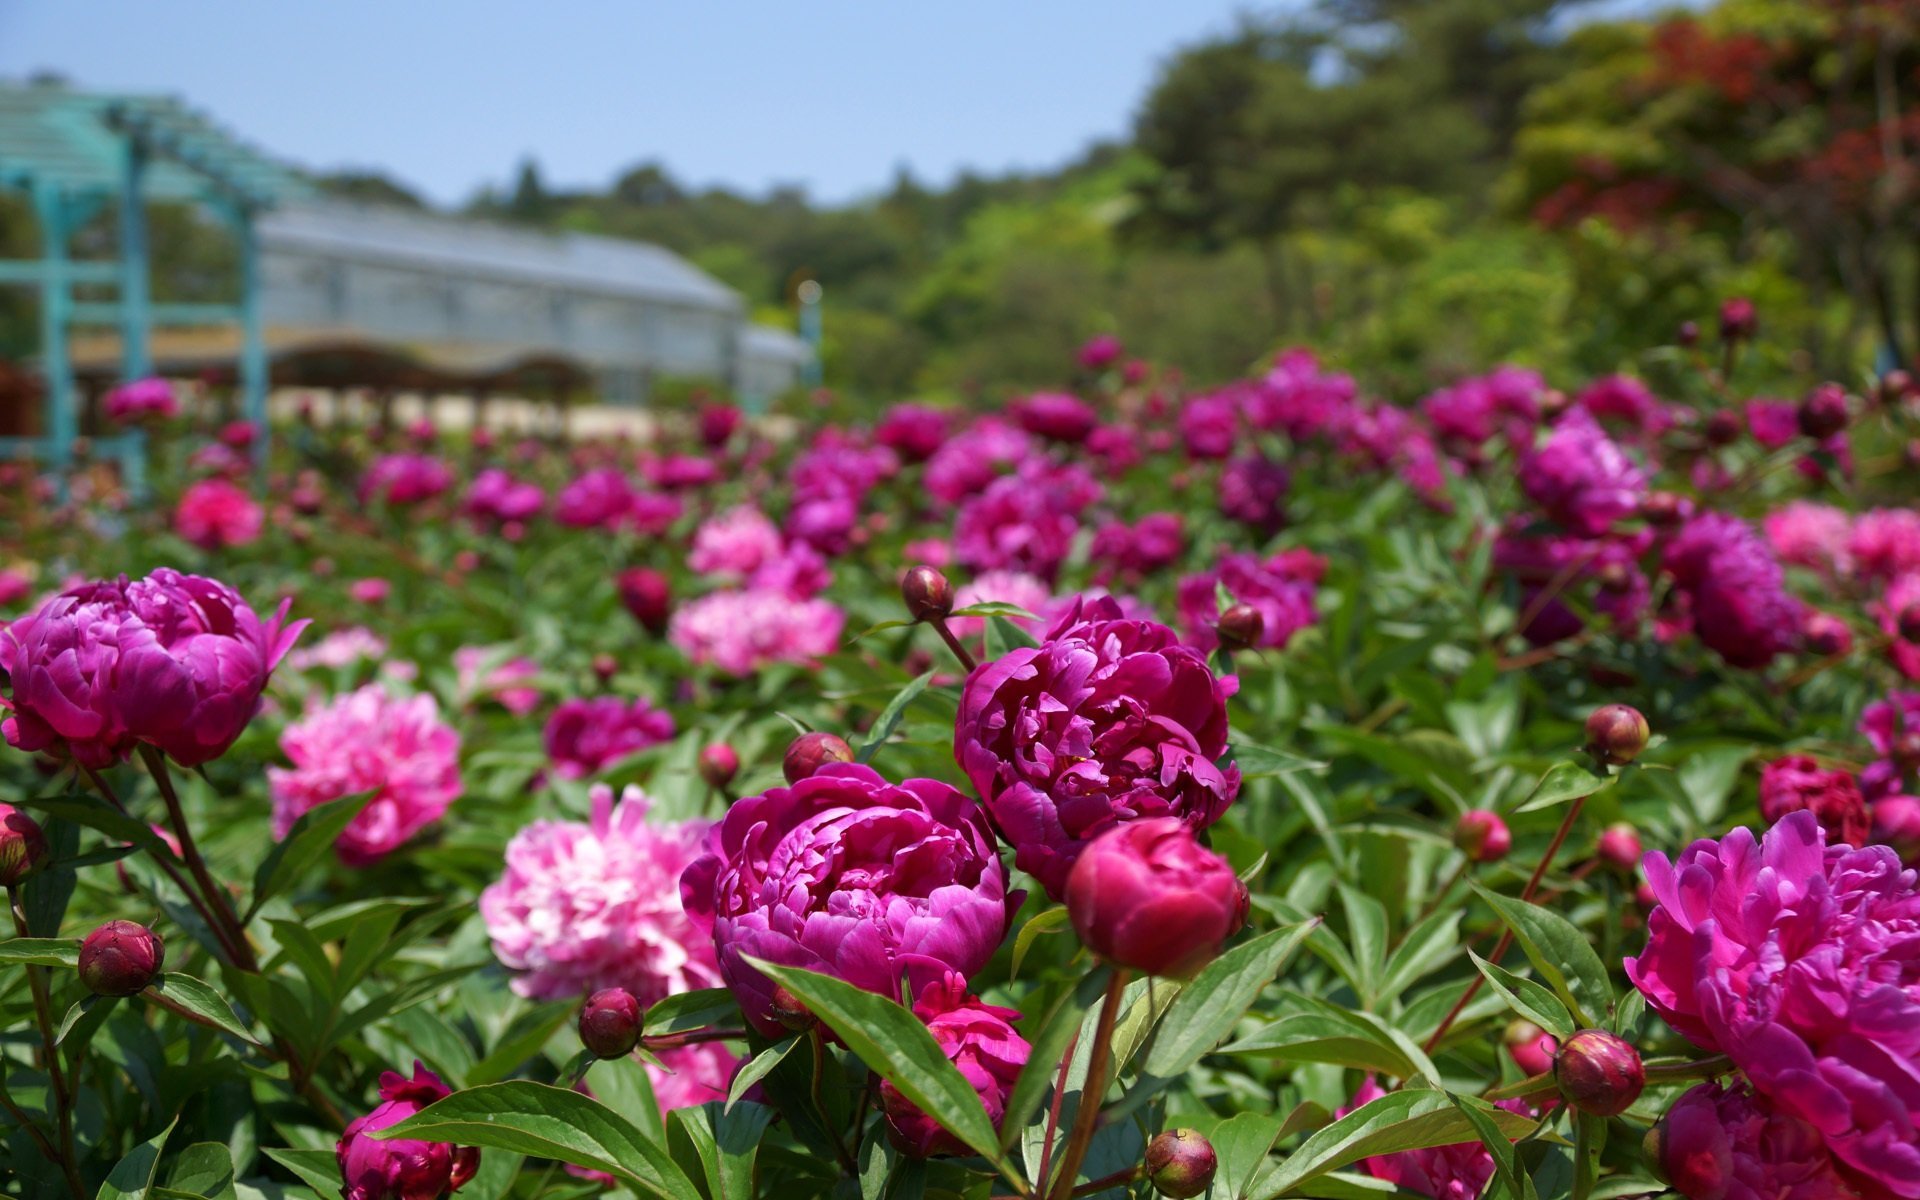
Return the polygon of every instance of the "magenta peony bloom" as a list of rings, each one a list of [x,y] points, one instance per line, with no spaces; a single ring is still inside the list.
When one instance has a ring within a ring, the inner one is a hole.
[[[1843,510],[1821,503],[1799,500],[1769,514],[1763,519],[1763,528],[1781,562],[1807,568],[1832,577],[1843,577],[1851,573],[1852,563],[1848,545],[1852,519]]]
[[[1308,350],[1295,348],[1278,355],[1274,368],[1242,402],[1247,415],[1254,425],[1263,430],[1282,429],[1297,442],[1327,435],[1348,421],[1356,406],[1358,388],[1353,378],[1348,374],[1323,372],[1315,356]]]
[[[223,755],[256,714],[266,682],[309,622],[287,623],[288,600],[264,623],[234,590],[217,581],[162,568],[133,583],[125,578],[73,586],[0,630],[0,668],[10,675],[10,694],[0,699],[0,708],[12,710],[0,725],[7,741],[21,750],[67,752],[85,766],[100,768],[124,759],[138,741],[151,744],[185,766],[195,766]]]
[[[1909,509],[1876,509],[1856,516],[1847,541],[1847,551],[1860,575],[1870,579],[1889,581],[1904,575],[1920,573],[1920,511]]]
[[[1178,590],[1178,605],[1188,644],[1208,653],[1219,644],[1214,626],[1219,614],[1218,590],[1224,588],[1234,602],[1250,604],[1262,614],[1261,648],[1282,649],[1296,632],[1317,622],[1315,603],[1317,588],[1326,568],[1326,559],[1305,549],[1295,548],[1277,553],[1264,560],[1250,554],[1225,555],[1213,571],[1182,577]]]
[[[1179,418],[1179,427],[1188,457],[1198,460],[1215,460],[1229,457],[1240,440],[1239,420],[1241,407],[1238,395],[1229,390],[1190,397],[1182,407]]]
[[[1291,474],[1283,467],[1257,452],[1233,458],[1222,472],[1219,484],[1219,506],[1221,513],[1264,536],[1272,536],[1286,524],[1285,497],[1291,483]]]
[[[362,475],[357,492],[362,503],[377,502],[394,506],[417,504],[437,497],[452,487],[454,479],[451,469],[439,459],[426,454],[401,453],[384,455],[374,460]]]
[[[260,536],[264,522],[263,510],[244,489],[225,479],[212,478],[196,481],[183,492],[173,515],[174,530],[185,540],[208,551],[248,544]]]
[[[1179,560],[1186,549],[1184,519],[1179,513],[1159,512],[1147,515],[1131,526],[1120,520],[1109,521],[1097,530],[1089,551],[1089,557],[1102,565],[1101,577],[1105,579],[1117,574],[1137,579],[1164,570]]]
[[[1050,467],[1034,462],[1015,475],[1002,477],[962,505],[955,522],[954,543],[957,561],[975,571],[1022,570],[1052,582],[1069,554],[1080,527],[1079,515],[1100,497],[1101,487],[1079,467]]]
[[[1373,1156],[1361,1161],[1361,1169],[1374,1178],[1384,1180],[1405,1191],[1437,1200],[1476,1200],[1494,1173],[1494,1159],[1478,1139],[1454,1144]],[[1339,1118],[1387,1094],[1369,1076],[1355,1095],[1351,1105],[1335,1114]],[[1498,1107],[1530,1118],[1537,1114],[1522,1100],[1503,1100],[1495,1103]]]
[[[1034,394],[1012,406],[1011,411],[1022,428],[1035,435],[1049,440],[1072,444],[1084,442],[1099,422],[1098,414],[1092,407],[1078,397],[1068,393],[1044,392]]]
[[[797,601],[785,590],[749,588],[715,592],[680,606],[672,615],[668,637],[692,662],[736,675],[748,675],[775,663],[809,664],[837,650],[846,615],[835,604],[819,599]]]
[[[1911,611],[1920,612],[1920,571],[1893,579],[1879,600],[1869,605],[1869,610],[1886,636],[1889,656],[1895,668],[1907,679],[1920,681],[1920,643],[1909,636],[1902,619]]]
[[[1866,737],[1880,759],[1862,771],[1859,780],[1864,796],[1877,804],[1884,798],[1911,790],[1920,791],[1920,692],[1895,691],[1864,709],[1857,731]]]
[[[1576,401],[1578,408],[1597,420],[1613,422],[1642,437],[1650,438],[1663,432],[1674,422],[1671,413],[1643,382],[1630,376],[1612,375],[1596,380],[1580,393]]]
[[[1666,549],[1663,567],[1674,579],[1681,604],[1681,621],[1732,667],[1758,670],[1796,645],[1804,622],[1802,604],[1784,589],[1783,570],[1765,540],[1739,518],[1717,513],[1704,513],[1688,520]]]
[[[379,1140],[367,1135],[400,1123],[452,1093],[435,1073],[416,1060],[411,1080],[391,1071],[381,1073],[379,1091],[382,1103],[349,1124],[336,1145],[337,1160],[343,1179],[345,1200],[433,1200],[458,1190],[477,1173],[480,1155],[479,1149],[410,1139]]]
[[[1789,813],[1758,840],[1742,827],[1719,841],[1698,840],[1672,864],[1661,853],[1647,855],[1643,871],[1659,903],[1648,916],[1649,941],[1643,954],[1625,961],[1628,976],[1669,1024],[1706,1051],[1725,1053],[1777,1110],[1819,1129],[1828,1148],[1847,1171],[1889,1197],[1920,1198],[1920,1070],[1920,891],[1891,848],[1828,846],[1813,812]]]
[[[1099,334],[1091,337],[1081,345],[1076,356],[1078,364],[1084,369],[1091,371],[1104,370],[1118,360],[1123,351],[1122,342],[1113,334]]]
[[[968,498],[981,492],[1006,470],[1015,468],[1037,454],[1030,436],[1016,426],[998,418],[987,418],[946,441],[927,462],[924,484],[929,494],[949,505],[958,505]]]
[[[635,786],[626,787],[616,805],[611,788],[603,784],[592,787],[589,822],[540,820],[521,829],[506,846],[504,874],[482,892],[478,905],[497,958],[514,972],[514,992],[536,1000],[565,999],[612,987],[624,988],[647,1007],[672,994],[721,985],[711,937],[689,919],[681,904],[678,879],[701,854],[710,828],[706,822],[649,822],[650,800]]]
[[[1180,644],[1173,630],[1153,622],[1123,619],[1117,602],[1103,598],[1075,607],[1038,647],[1017,649],[975,671],[966,683],[955,727],[955,757],[1016,852],[1015,864],[1035,876],[1055,899],[1063,895],[1068,871],[1087,842],[1119,822],[1154,816],[1178,816],[1197,830],[1215,822],[1237,795],[1241,773],[1236,765],[1223,772],[1214,764],[1227,748],[1226,702],[1238,680],[1214,677],[1201,653]]]
[[[624,473],[609,467],[584,472],[562,488],[555,499],[554,520],[570,528],[613,528],[628,516],[635,503],[636,489]]]
[[[996,1130],[1004,1117],[1006,1101],[1030,1055],[1031,1045],[1011,1026],[1020,1016],[1020,1010],[985,1004],[968,992],[965,978],[950,971],[942,979],[926,984],[913,1008],[946,1055],[977,1093]],[[902,1152],[916,1158],[971,1154],[971,1150],[941,1127],[898,1091],[890,1080],[882,1079],[879,1091],[890,1139]]]
[[[1249,892],[1223,857],[1200,845],[1186,822],[1172,815],[1128,821],[1114,825],[1084,846],[1067,877],[1065,900],[1072,926],[1088,949],[1105,962],[1157,976],[1187,979],[1218,956],[1226,941],[1244,926],[1249,910]]]
[[[947,436],[947,417],[944,411],[920,404],[902,403],[889,407],[875,431],[875,438],[878,443],[894,451],[904,462],[925,462],[940,449]]]
[[[728,404],[706,404],[701,407],[697,415],[697,433],[702,444],[710,451],[721,450],[732,438],[743,423],[744,415],[738,407]]]
[[[1453,451],[1476,451],[1499,432],[1514,445],[1529,445],[1539,417],[1539,398],[1546,389],[1544,379],[1537,372],[1505,364],[1486,375],[1466,378],[1423,399],[1421,406],[1439,439]]]
[[[284,838],[297,818],[316,805],[371,790],[373,798],[340,835],[334,847],[343,864],[356,867],[371,865],[441,816],[461,792],[458,758],[460,735],[439,719],[438,705],[430,694],[398,699],[374,682],[313,709],[283,732],[280,745],[293,767],[268,769],[275,837]]]
[[[108,392],[104,399],[104,409],[107,419],[114,424],[121,425],[148,420],[168,420],[178,415],[181,406],[172,386],[167,380],[158,377],[149,377],[119,385]]]
[[[1695,1086],[1674,1103],[1657,1129],[1658,1162],[1675,1192],[1689,1200],[1852,1200],[1866,1194],[1838,1168],[1827,1149],[1820,1130],[1812,1124],[1776,1109],[1765,1097],[1741,1088],[1710,1082]]]
[[[687,563],[692,570],[705,574],[721,574],[739,578],[750,576],[765,563],[782,554],[784,545],[779,528],[757,508],[749,504],[742,504],[704,521],[695,532]]]
[[[721,1043],[709,1042],[664,1050],[656,1053],[660,1065],[644,1064],[658,1105],[663,1115],[674,1110],[727,1100],[730,1084],[741,1060]],[[749,1090],[748,1099],[754,1098],[756,1093]]]
[[[893,785],[865,765],[835,762],[796,783],[735,802],[714,834],[709,854],[691,866],[680,881],[684,907],[695,923],[710,927],[722,974],[749,1022],[770,1038],[784,1035],[772,1012],[773,985],[744,960],[753,957],[828,974],[882,996],[899,997],[903,980],[918,992],[953,971],[966,978],[985,965],[1001,942],[1020,897],[1008,895],[1006,874],[983,813],[971,800],[945,783],[919,778]]]
[[[1812,811],[1830,845],[1866,846],[1870,832],[1870,815],[1853,773],[1840,769],[1823,769],[1811,756],[1795,754],[1772,761],[1763,768],[1759,788],[1759,806],[1762,818],[1772,825],[1794,811]]]
[[[12,568],[0,567],[0,609],[9,608],[25,600],[32,594],[33,586],[31,578],[24,572]]]
[[[1584,409],[1573,409],[1563,415],[1543,444],[1521,460],[1518,477],[1524,493],[1558,524],[1573,533],[1594,537],[1607,532],[1615,522],[1635,514],[1647,490],[1646,476]]]
[[[504,469],[488,468],[476,475],[466,492],[461,505],[463,514],[483,525],[503,525],[515,522],[524,523],[538,516],[546,505],[545,491],[537,484],[517,480]]]
[[[1796,405],[1791,402],[1762,399],[1748,401],[1745,411],[1748,428],[1757,443],[1765,449],[1777,449],[1792,443],[1800,436]]]
[[[558,706],[546,724],[543,736],[548,756],[561,778],[578,779],[593,774],[608,764],[673,738],[675,727],[672,717],[641,698],[629,702],[613,696],[569,699]]]
[[[1493,565],[1514,577],[1521,586],[1517,613],[1520,634],[1535,645],[1544,645],[1576,635],[1585,628],[1585,621],[1565,600],[1581,596],[1618,633],[1631,635],[1639,628],[1650,603],[1651,584],[1639,565],[1639,557],[1651,540],[1646,534],[1591,539],[1564,535],[1529,535],[1524,518],[1517,518],[1502,529],[1494,544]]]

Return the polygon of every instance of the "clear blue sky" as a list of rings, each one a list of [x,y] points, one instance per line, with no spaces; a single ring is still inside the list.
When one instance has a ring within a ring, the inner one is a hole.
[[[1123,134],[1159,63],[1179,45],[1229,29],[1247,0],[974,0],[970,3],[698,0],[466,0],[460,4],[408,0],[0,0],[0,78],[51,68],[90,88],[178,93],[257,146],[304,167],[376,167],[445,204],[463,200],[485,182],[505,183],[522,156],[536,156],[550,185],[605,185],[626,165],[657,158],[683,180],[759,190],[773,183],[801,183],[818,199],[841,200],[882,188],[902,162],[924,181],[943,182],[963,166],[985,171],[1056,166],[1095,139]]]

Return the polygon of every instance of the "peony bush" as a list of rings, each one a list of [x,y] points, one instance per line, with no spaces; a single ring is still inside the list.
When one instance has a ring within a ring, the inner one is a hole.
[[[1366,376],[1290,348],[1241,379],[1197,389],[1104,336],[1061,351],[1062,385],[972,408],[914,401],[868,410],[821,392],[755,417],[718,402],[662,418],[645,443],[287,424],[263,442],[154,379],[116,389],[106,412],[147,432],[161,461],[162,502],[135,508],[108,473],[0,476],[0,863],[12,928],[0,947],[0,1196],[305,1200],[1123,1198],[1920,1200],[1920,391],[1904,373],[1844,382],[1797,378],[1736,297],[1707,343],[1658,347],[1601,379],[1551,379],[1512,363],[1437,381],[1424,395],[1373,395]]]

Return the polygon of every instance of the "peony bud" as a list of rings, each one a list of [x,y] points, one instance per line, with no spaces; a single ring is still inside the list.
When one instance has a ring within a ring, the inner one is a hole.
[[[34,819],[10,805],[0,802],[0,886],[12,889],[45,864],[50,855],[50,849],[42,829]]]
[[[1556,419],[1568,410],[1573,400],[1565,391],[1549,387],[1538,396],[1537,404],[1542,418],[1548,421]]]
[[[1709,444],[1717,446],[1730,445],[1739,440],[1742,430],[1741,420],[1733,411],[1721,409],[1712,413],[1706,422],[1705,437]]]
[[[480,1160],[479,1148],[409,1139],[382,1140],[368,1135],[398,1124],[451,1093],[438,1076],[416,1061],[411,1079],[392,1071],[381,1074],[379,1094],[383,1103],[349,1123],[336,1145],[336,1159],[348,1200],[418,1200],[423,1197],[444,1197],[459,1190],[476,1175]]]
[[[1103,833],[1084,848],[1068,874],[1065,896],[1071,925],[1095,955],[1113,964],[1171,978],[1188,978],[1218,955],[1225,942],[1245,924],[1251,898],[1225,859],[1200,845],[1187,825],[1175,816],[1126,821]]]
[[[1528,1076],[1543,1075],[1553,1070],[1555,1053],[1558,1046],[1557,1039],[1532,1022],[1517,1018],[1508,1025],[1503,1035],[1503,1044],[1518,1067]]]
[[[1897,625],[1899,636],[1907,642],[1920,644],[1920,600],[1906,606],[1899,615]]]
[[[1698,344],[1700,337],[1700,331],[1698,323],[1692,320],[1686,320],[1681,323],[1676,332],[1676,343],[1683,348],[1691,348]]]
[[[783,985],[776,985],[770,999],[769,1010],[774,1019],[782,1026],[794,1032],[804,1032],[813,1028],[817,1023],[817,1019],[806,1005]]]
[[[81,981],[90,991],[103,996],[131,996],[151,985],[161,972],[164,960],[164,947],[160,939],[147,928],[131,921],[113,919],[85,937],[79,952],[78,971]]]
[[[613,987],[597,991],[590,996],[581,1009],[578,1025],[579,1035],[586,1048],[599,1059],[620,1059],[630,1054],[639,1042],[643,1025],[643,1011],[637,999],[623,988]]]
[[[1590,1115],[1608,1117],[1620,1114],[1632,1105],[1644,1089],[1645,1075],[1640,1056],[1633,1046],[1615,1035],[1601,1030],[1587,1029],[1575,1033],[1562,1045],[1554,1059],[1555,1080],[1564,1099],[1576,1110]]]
[[[1809,609],[1803,624],[1803,636],[1807,649],[1813,653],[1822,656],[1844,655],[1852,649],[1852,631],[1844,620],[1832,614]]]
[[[910,568],[902,578],[901,590],[907,611],[916,621],[943,620],[951,613],[954,605],[954,592],[951,584],[944,574],[930,566],[921,565]]]
[[[1508,853],[1511,847],[1510,829],[1499,815],[1489,810],[1477,809],[1462,814],[1456,824],[1453,835],[1454,844],[1473,861],[1487,863],[1498,861]]]
[[[1757,330],[1757,312],[1752,300],[1742,297],[1732,297],[1723,302],[1719,311],[1719,327],[1721,340],[1729,342],[1737,342],[1752,337]]]
[[[1631,762],[1646,748],[1650,735],[1650,728],[1644,716],[1635,707],[1619,704],[1610,704],[1595,710],[1586,720],[1586,751],[1603,765],[1623,765]]]
[[[594,656],[591,663],[591,669],[598,680],[603,684],[610,682],[619,669],[617,660],[611,655],[602,653]]]
[[[854,754],[848,743],[838,736],[824,732],[816,731],[803,734],[793,740],[783,757],[783,773],[788,783],[793,784],[811,776],[828,763],[854,761]]]
[[[671,589],[667,577],[651,568],[635,567],[621,571],[617,577],[616,584],[622,604],[641,626],[657,636],[666,630],[671,608]]]
[[[1879,382],[1878,393],[1882,402],[1889,405],[1896,404],[1914,391],[1914,380],[1910,373],[1902,369],[1895,369],[1883,376]]]
[[[1597,855],[1606,865],[1625,873],[1633,873],[1638,866],[1642,853],[1642,845],[1634,826],[1625,822],[1618,822],[1607,827],[1601,834],[1597,843]]]
[[[1247,603],[1237,603],[1228,607],[1218,618],[1216,629],[1222,647],[1231,652],[1249,649],[1260,644],[1264,633],[1264,617],[1259,609]]]
[[[1836,384],[1828,383],[1819,386],[1804,399],[1797,410],[1798,425],[1803,435],[1817,441],[1823,441],[1844,430],[1849,423],[1849,408],[1845,390]]]
[[[728,743],[713,743],[703,748],[698,755],[697,766],[702,779],[714,790],[724,790],[736,775],[740,765],[738,755]]]
[[[1159,1194],[1175,1200],[1189,1200],[1206,1192],[1214,1179],[1217,1166],[1216,1152],[1208,1140],[1194,1129],[1181,1128],[1161,1132],[1152,1139],[1147,1148],[1144,1165],[1148,1179]]]

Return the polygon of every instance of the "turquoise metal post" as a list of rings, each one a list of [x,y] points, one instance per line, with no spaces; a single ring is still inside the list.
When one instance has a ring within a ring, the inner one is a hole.
[[[153,371],[150,343],[150,282],[146,211],[143,192],[148,150],[139,134],[132,133],[124,141],[122,186],[120,201],[120,303],[123,379],[128,382],[146,377]],[[136,504],[147,500],[147,447],[145,430],[133,429],[126,434],[127,447],[122,459],[126,487]]]
[[[64,503],[68,492],[68,474],[77,428],[73,375],[69,356],[68,331],[72,298],[67,272],[68,230],[65,194],[57,185],[35,182],[33,196],[43,241],[42,310],[42,371],[46,387],[44,439],[47,447],[43,458],[54,477],[58,498]]]
[[[251,207],[237,203],[231,211],[240,250],[242,351],[239,371],[246,419],[254,428],[253,452],[257,486],[264,488],[270,448],[270,428],[267,417],[268,363],[262,319],[258,242]]]
[[[809,386],[818,386],[822,380],[821,344],[822,336],[822,309],[823,289],[817,281],[807,279],[798,286],[797,293],[800,307],[798,323],[800,337],[810,345],[812,353],[802,370],[802,379]]]

